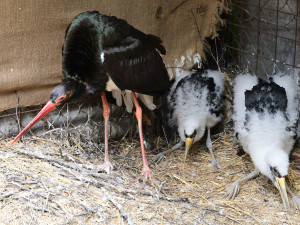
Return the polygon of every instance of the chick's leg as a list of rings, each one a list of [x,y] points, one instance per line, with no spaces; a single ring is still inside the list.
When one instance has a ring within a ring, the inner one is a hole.
[[[210,128],[208,128],[207,131],[207,138],[206,143],[207,147],[209,150],[212,157],[212,161],[211,163],[214,170],[220,169],[224,169],[223,168],[216,159],[213,152],[212,147],[212,143],[210,133]]]
[[[287,192],[291,195],[292,199],[291,201],[295,209],[296,208],[299,212],[300,210],[300,199],[292,192],[288,186],[286,186]]]
[[[255,170],[253,171],[245,177],[238,181],[236,181],[232,184],[230,188],[224,196],[223,194],[223,198],[226,198],[227,196],[227,200],[234,199],[239,192],[240,188],[240,185],[248,181],[249,180],[254,178],[258,176],[260,174]]]
[[[184,142],[180,140],[181,141],[172,147],[172,148],[158,154],[153,157],[152,156],[152,161],[158,163],[162,162],[161,161],[165,156],[166,155],[170,153],[179,149],[184,146]]]

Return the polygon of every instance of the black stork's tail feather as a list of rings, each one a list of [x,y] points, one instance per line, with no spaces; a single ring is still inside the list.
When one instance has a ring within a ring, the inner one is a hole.
[[[269,114],[273,114],[279,111],[284,112],[286,111],[288,101],[285,89],[276,84],[271,78],[269,81],[265,81],[261,79],[259,79],[259,83],[250,90],[246,90],[245,93],[245,105],[248,111],[254,110],[259,113],[264,113],[266,110]]]
[[[166,50],[162,44],[162,40],[157,36],[150,34],[148,34],[147,37],[148,40],[146,41],[148,41],[150,46],[153,46],[160,51],[161,54],[164,55],[166,54]]]

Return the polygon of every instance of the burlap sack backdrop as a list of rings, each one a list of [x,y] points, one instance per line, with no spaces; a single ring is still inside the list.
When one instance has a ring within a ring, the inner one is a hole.
[[[81,12],[89,10],[97,10],[102,14],[113,15],[126,20],[138,29],[146,33],[150,33],[160,36],[167,50],[167,54],[164,58],[167,67],[174,67],[184,54],[192,55],[197,52],[203,54],[204,37],[217,36],[217,29],[221,22],[219,15],[224,10],[224,2],[220,0],[156,0],[152,1],[146,0],[92,0],[46,0],[42,1],[30,0],[2,0],[0,6],[1,10],[0,17],[0,58],[1,62],[0,73],[0,111],[16,107],[18,95],[20,102],[20,107],[25,106],[41,104],[47,101],[53,87],[60,83],[62,77],[61,66],[61,49],[64,39],[65,29],[75,16]]]

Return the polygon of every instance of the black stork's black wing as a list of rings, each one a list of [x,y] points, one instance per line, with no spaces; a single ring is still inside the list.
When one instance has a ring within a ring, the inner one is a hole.
[[[101,57],[104,69],[106,70],[111,78],[120,89],[126,89],[143,94],[154,95],[159,95],[169,90],[170,86],[169,77],[163,61],[158,51],[162,54],[165,54],[165,49],[161,44],[161,39],[153,35],[147,35],[135,29],[125,21],[114,17],[110,17],[100,38],[101,42],[102,52]]]

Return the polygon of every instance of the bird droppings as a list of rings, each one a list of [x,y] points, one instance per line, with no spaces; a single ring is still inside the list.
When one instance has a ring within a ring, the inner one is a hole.
[[[104,146],[92,143],[82,143],[79,139],[76,145],[72,137],[66,138],[66,135],[56,136],[54,132],[40,138],[36,137],[25,138],[24,143],[9,145],[11,139],[0,139],[0,207],[1,211],[0,224],[26,224],[34,221],[35,224],[285,224],[300,224],[300,213],[291,208],[285,212],[278,192],[272,183],[260,176],[241,186],[240,192],[236,199],[228,201],[222,198],[233,181],[241,178],[254,168],[250,158],[247,154],[240,157],[236,155],[238,148],[231,130],[227,130],[212,136],[215,153],[224,169],[215,171],[209,167],[211,157],[204,140],[196,144],[184,164],[184,149],[170,153],[158,164],[151,162],[154,153],[147,151],[150,166],[155,176],[160,182],[160,186],[156,187],[149,180],[146,184],[145,189],[139,190],[140,184],[131,182],[139,173],[142,166],[139,142],[135,140],[124,139],[120,142],[110,142],[110,151],[112,159],[116,163],[115,168],[110,175],[103,173],[94,173],[90,169],[104,158]],[[289,184],[295,193],[300,193],[300,172],[297,160],[291,160],[289,175]],[[93,158],[88,155],[91,151],[95,152]],[[60,157],[59,148],[62,152],[64,158]],[[98,152],[91,149],[100,148]],[[300,153],[300,149],[296,149],[296,153]]]

